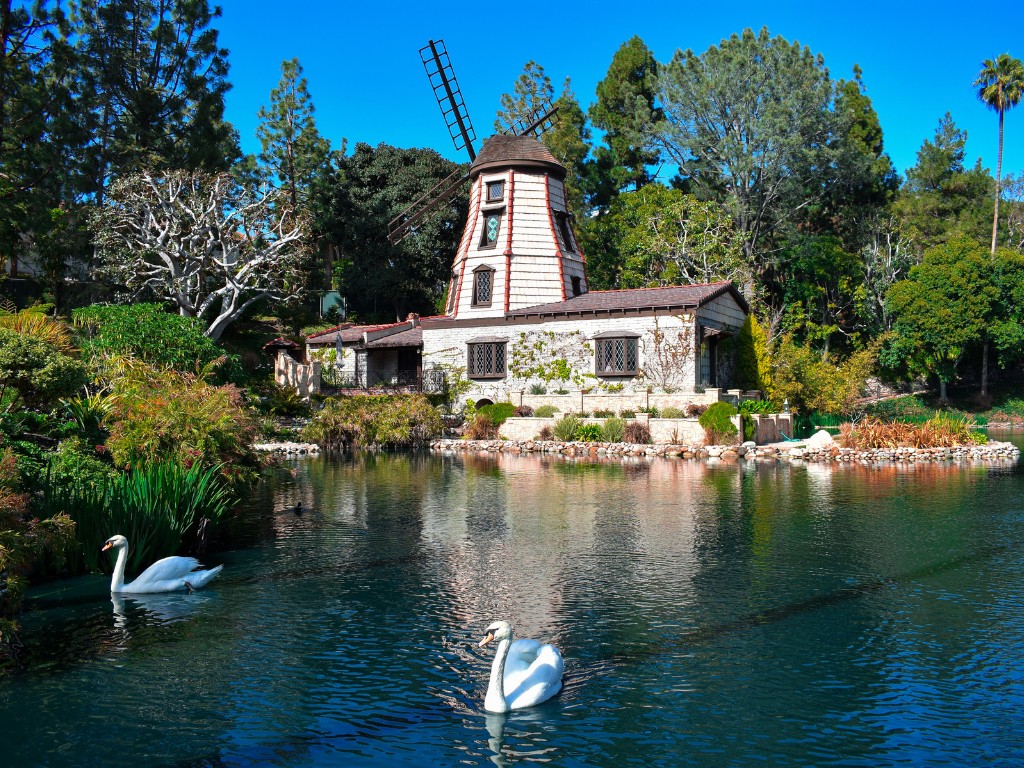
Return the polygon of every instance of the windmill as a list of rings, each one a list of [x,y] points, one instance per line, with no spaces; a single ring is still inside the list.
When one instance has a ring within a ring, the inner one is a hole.
[[[473,143],[477,138],[443,40],[431,41],[418,52],[456,150],[466,150],[471,163],[477,157]],[[414,232],[417,225],[438,208],[455,197],[469,177],[469,172],[458,169],[435,185],[388,223],[388,241],[395,246]],[[548,101],[531,110],[531,114],[517,118],[506,132],[518,136],[531,134],[538,138],[553,125],[553,117],[557,111]]]

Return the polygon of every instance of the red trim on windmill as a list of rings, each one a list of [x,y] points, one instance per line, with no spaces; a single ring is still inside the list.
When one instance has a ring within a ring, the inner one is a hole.
[[[509,311],[510,303],[511,270],[512,254],[512,238],[513,222],[514,188],[515,174],[514,170],[510,170],[508,181],[507,228],[507,246],[504,253],[506,261],[505,278],[505,286],[504,311]]]
[[[459,271],[456,283],[454,295],[449,297],[450,314],[454,317],[458,315],[459,298],[461,294],[465,270],[469,249],[475,235],[481,198],[483,193],[483,179],[481,175],[478,185],[473,207],[468,217],[467,226],[463,235],[463,240],[460,244],[459,251],[456,262],[459,266]]]

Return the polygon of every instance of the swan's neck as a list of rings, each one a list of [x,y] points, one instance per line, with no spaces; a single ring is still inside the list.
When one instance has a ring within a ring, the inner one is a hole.
[[[124,574],[127,558],[127,546],[119,548],[117,558],[113,572],[111,582],[111,592],[117,593],[122,591],[124,586]]]
[[[508,712],[510,708],[504,694],[504,672],[508,653],[510,648],[511,637],[500,640],[492,666],[489,683],[484,705],[485,710],[499,713]]]

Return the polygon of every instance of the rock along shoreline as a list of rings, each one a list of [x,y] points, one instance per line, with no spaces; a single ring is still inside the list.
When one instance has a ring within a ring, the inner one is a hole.
[[[523,441],[440,439],[431,442],[430,449],[435,452],[456,453],[541,453],[580,457],[656,457],[691,460],[743,461],[797,461],[821,463],[846,463],[873,464],[881,462],[988,462],[1011,463],[1019,460],[1021,450],[1011,443],[991,441],[987,444],[946,448],[901,448],[860,450],[839,447],[836,443],[815,448],[802,443],[759,445],[754,444],[705,446],[701,445],[607,443],[528,440]]]

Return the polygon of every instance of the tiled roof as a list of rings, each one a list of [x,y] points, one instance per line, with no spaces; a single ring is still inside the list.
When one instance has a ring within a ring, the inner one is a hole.
[[[364,346],[368,349],[388,348],[401,347],[415,347],[422,346],[422,329],[418,327],[403,331],[369,342]]]
[[[530,136],[518,136],[501,134],[487,138],[470,168],[470,173],[473,174],[482,170],[501,166],[532,165],[539,164],[553,166],[552,170],[561,171],[564,175],[564,168],[555,158],[544,144]]]
[[[361,341],[364,333],[371,332],[406,325],[406,321],[400,323],[369,325],[358,325],[344,324],[312,335],[306,338],[306,343],[325,344],[334,344],[340,336],[342,343],[356,343]]]
[[[651,309],[681,307],[698,307],[725,293],[731,293],[744,309],[748,309],[746,302],[730,281],[709,284],[609,291],[593,291],[564,301],[533,306],[519,309],[506,313],[506,317],[519,317],[535,315],[555,315],[643,309]]]

